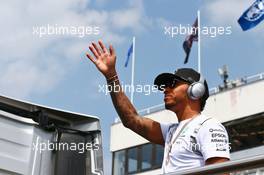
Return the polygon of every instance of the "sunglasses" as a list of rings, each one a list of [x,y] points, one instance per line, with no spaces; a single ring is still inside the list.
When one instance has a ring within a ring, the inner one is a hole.
[[[171,80],[173,81],[168,81],[164,82],[163,86],[164,84],[164,88],[175,88],[178,83],[182,82],[186,83],[191,84],[190,82],[184,79],[180,80],[176,79]]]
[[[175,79],[171,80],[173,81],[168,81],[164,82],[163,86],[164,84],[164,88],[174,88],[179,81]]]

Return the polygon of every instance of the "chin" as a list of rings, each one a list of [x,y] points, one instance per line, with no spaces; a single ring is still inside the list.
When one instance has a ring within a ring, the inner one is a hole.
[[[165,109],[170,111],[176,113],[175,108],[172,106],[165,105]]]
[[[174,105],[167,103],[165,103],[165,109],[170,110],[172,110],[174,106]]]
[[[173,112],[176,112],[178,107],[176,106],[179,106],[174,103],[165,103],[165,109],[169,110]]]

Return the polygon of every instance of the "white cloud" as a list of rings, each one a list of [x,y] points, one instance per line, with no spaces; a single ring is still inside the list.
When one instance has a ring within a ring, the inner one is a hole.
[[[173,25],[173,22],[165,19],[163,18],[158,18],[154,21],[156,21],[157,25],[161,26],[162,28],[166,26],[170,26]]]
[[[241,32],[242,30],[239,25],[237,21],[245,10],[249,8],[251,4],[253,4],[254,1],[229,0],[211,0],[209,1],[204,1],[204,3],[201,9],[202,21],[208,21],[207,25],[218,26],[230,26],[232,27],[232,31],[236,32],[237,31]],[[248,35],[256,37],[263,36],[264,36],[262,31],[264,27],[260,28],[259,26],[248,32]],[[261,25],[263,26],[263,24],[259,24]]]
[[[135,1],[130,1],[131,7],[130,9],[124,9],[118,10],[112,13],[111,15],[112,23],[115,28],[127,28],[134,29],[134,31],[141,31],[150,26],[150,19],[144,14],[144,10],[142,2],[139,0]]]
[[[249,7],[252,2],[251,1],[231,0],[214,0],[210,1],[205,1],[205,5],[202,9],[202,13],[204,13],[203,17],[208,18],[208,20],[213,24],[226,25],[233,25],[233,26],[237,24],[237,20],[245,10]]]
[[[60,66],[53,63],[46,64],[43,68],[41,65],[35,65],[26,61],[22,60],[18,60],[8,64],[7,67],[1,66],[1,72],[0,87],[1,91],[13,95],[11,96],[21,97],[26,94],[39,93],[44,93],[51,89],[51,88],[57,84],[57,78],[61,79],[63,72]]]
[[[141,0],[133,1],[127,8],[110,11],[104,10],[96,10],[90,8],[90,1],[86,0],[26,0],[24,1],[16,0],[10,1],[1,1],[0,6],[0,21],[1,31],[0,35],[1,39],[0,44],[0,85],[1,93],[21,98],[27,97],[34,93],[45,93],[54,88],[63,78],[71,67],[80,63],[80,55],[87,50],[87,46],[90,41],[102,37],[108,42],[116,43],[120,43],[124,41],[126,37],[121,34],[122,30],[130,30],[136,32],[144,31],[148,20],[145,14],[142,2]],[[40,38],[31,34],[34,26],[48,25],[46,24],[54,25],[91,26],[99,26],[101,34],[98,36],[88,36],[84,38],[72,37],[52,36]],[[102,4],[106,1],[97,2]]]

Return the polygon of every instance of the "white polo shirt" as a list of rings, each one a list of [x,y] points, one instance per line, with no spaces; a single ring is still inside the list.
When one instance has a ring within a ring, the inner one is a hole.
[[[187,119],[175,124],[160,124],[165,144],[164,154],[162,168],[163,173],[168,173],[183,170],[204,166],[207,159],[214,157],[222,157],[230,159],[229,141],[227,132],[223,125],[215,119],[207,117],[203,115],[200,115],[192,119]]]

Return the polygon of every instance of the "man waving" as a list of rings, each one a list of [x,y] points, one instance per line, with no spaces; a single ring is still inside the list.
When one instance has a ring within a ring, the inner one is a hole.
[[[116,60],[116,55],[112,45],[107,49],[101,40],[97,43],[92,43],[89,48],[93,55],[87,53],[87,57],[95,64],[97,68],[105,77],[109,88],[113,89],[119,85],[119,91],[109,91],[115,108],[124,126],[128,128],[153,143],[163,145],[165,148],[162,167],[163,173],[167,173],[182,170],[199,167],[209,164],[224,162],[229,160],[229,146],[228,135],[223,125],[214,119],[203,115],[201,113],[209,96],[208,86],[206,81],[199,73],[192,69],[186,68],[177,69],[174,73],[163,73],[157,76],[154,83],[158,88],[164,92],[164,96],[165,108],[174,112],[178,119],[179,123],[163,124],[153,120],[139,116],[136,110],[122,90],[119,80],[117,72],[115,68]]]

